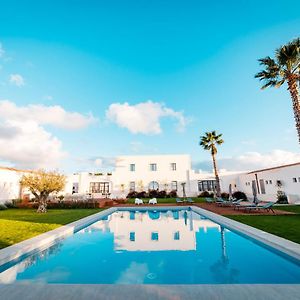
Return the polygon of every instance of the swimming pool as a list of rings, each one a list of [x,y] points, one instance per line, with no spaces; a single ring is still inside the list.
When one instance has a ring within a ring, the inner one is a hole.
[[[294,261],[289,259],[251,239],[230,230],[188,208],[158,209],[153,210],[139,209],[118,210],[81,229],[72,235],[56,243],[49,248],[0,267],[0,283],[27,282],[54,283],[108,284],[239,284],[245,283],[286,284],[300,283],[300,266]]]

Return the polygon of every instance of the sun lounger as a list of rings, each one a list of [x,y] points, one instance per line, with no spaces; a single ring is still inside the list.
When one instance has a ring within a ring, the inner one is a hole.
[[[234,209],[239,208],[237,207],[241,206],[241,201],[242,203],[243,199],[240,199],[232,202],[232,207],[233,205]]]
[[[245,210],[250,212],[252,210],[265,210],[269,212],[269,211],[273,211],[271,212],[275,213],[272,207],[274,204],[274,202],[269,202],[263,205],[257,205],[247,206],[246,205]]]
[[[149,200],[149,204],[154,204],[152,205],[157,204],[157,199],[155,198],[153,198]]]
[[[215,202],[213,198],[210,198],[206,197],[205,199],[206,203],[214,203]]]
[[[135,204],[138,205],[143,204],[143,200],[138,198],[135,199]]]
[[[216,204],[219,206],[230,206],[232,203],[233,202],[225,199],[219,198],[217,198]]]
[[[194,200],[190,199],[192,198],[187,198],[187,202],[190,203],[194,203]]]
[[[183,202],[180,198],[176,198],[176,203],[183,203]]]

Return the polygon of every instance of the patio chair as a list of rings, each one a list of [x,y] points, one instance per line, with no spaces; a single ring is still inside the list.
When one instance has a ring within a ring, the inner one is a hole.
[[[267,212],[272,211],[274,213],[275,213],[273,209],[274,208],[272,208],[275,203],[273,202],[269,202],[263,205],[259,205],[253,206],[255,205],[250,206],[246,206],[245,209],[245,210],[250,212],[252,210],[266,210]]]
[[[143,204],[143,200],[138,198],[135,198],[135,204],[138,205]]]
[[[183,203],[183,200],[179,199],[181,198],[176,198],[176,203],[181,204]]]

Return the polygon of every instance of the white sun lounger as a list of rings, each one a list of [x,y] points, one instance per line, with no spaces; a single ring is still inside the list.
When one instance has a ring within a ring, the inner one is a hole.
[[[157,204],[157,199],[155,198],[153,198],[149,200],[149,204],[154,204],[152,205]]]
[[[138,205],[143,204],[143,200],[138,198],[135,199],[135,204]]]

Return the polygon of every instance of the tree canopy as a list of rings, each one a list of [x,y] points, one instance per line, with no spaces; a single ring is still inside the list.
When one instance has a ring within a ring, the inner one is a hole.
[[[39,206],[38,211],[42,212],[46,212],[47,200],[48,196],[52,193],[57,192],[63,190],[66,182],[66,177],[63,175],[55,171],[50,171],[48,172],[43,170],[39,170],[31,173],[27,175],[23,175],[20,181],[21,186],[28,189],[35,197],[39,201]]]

